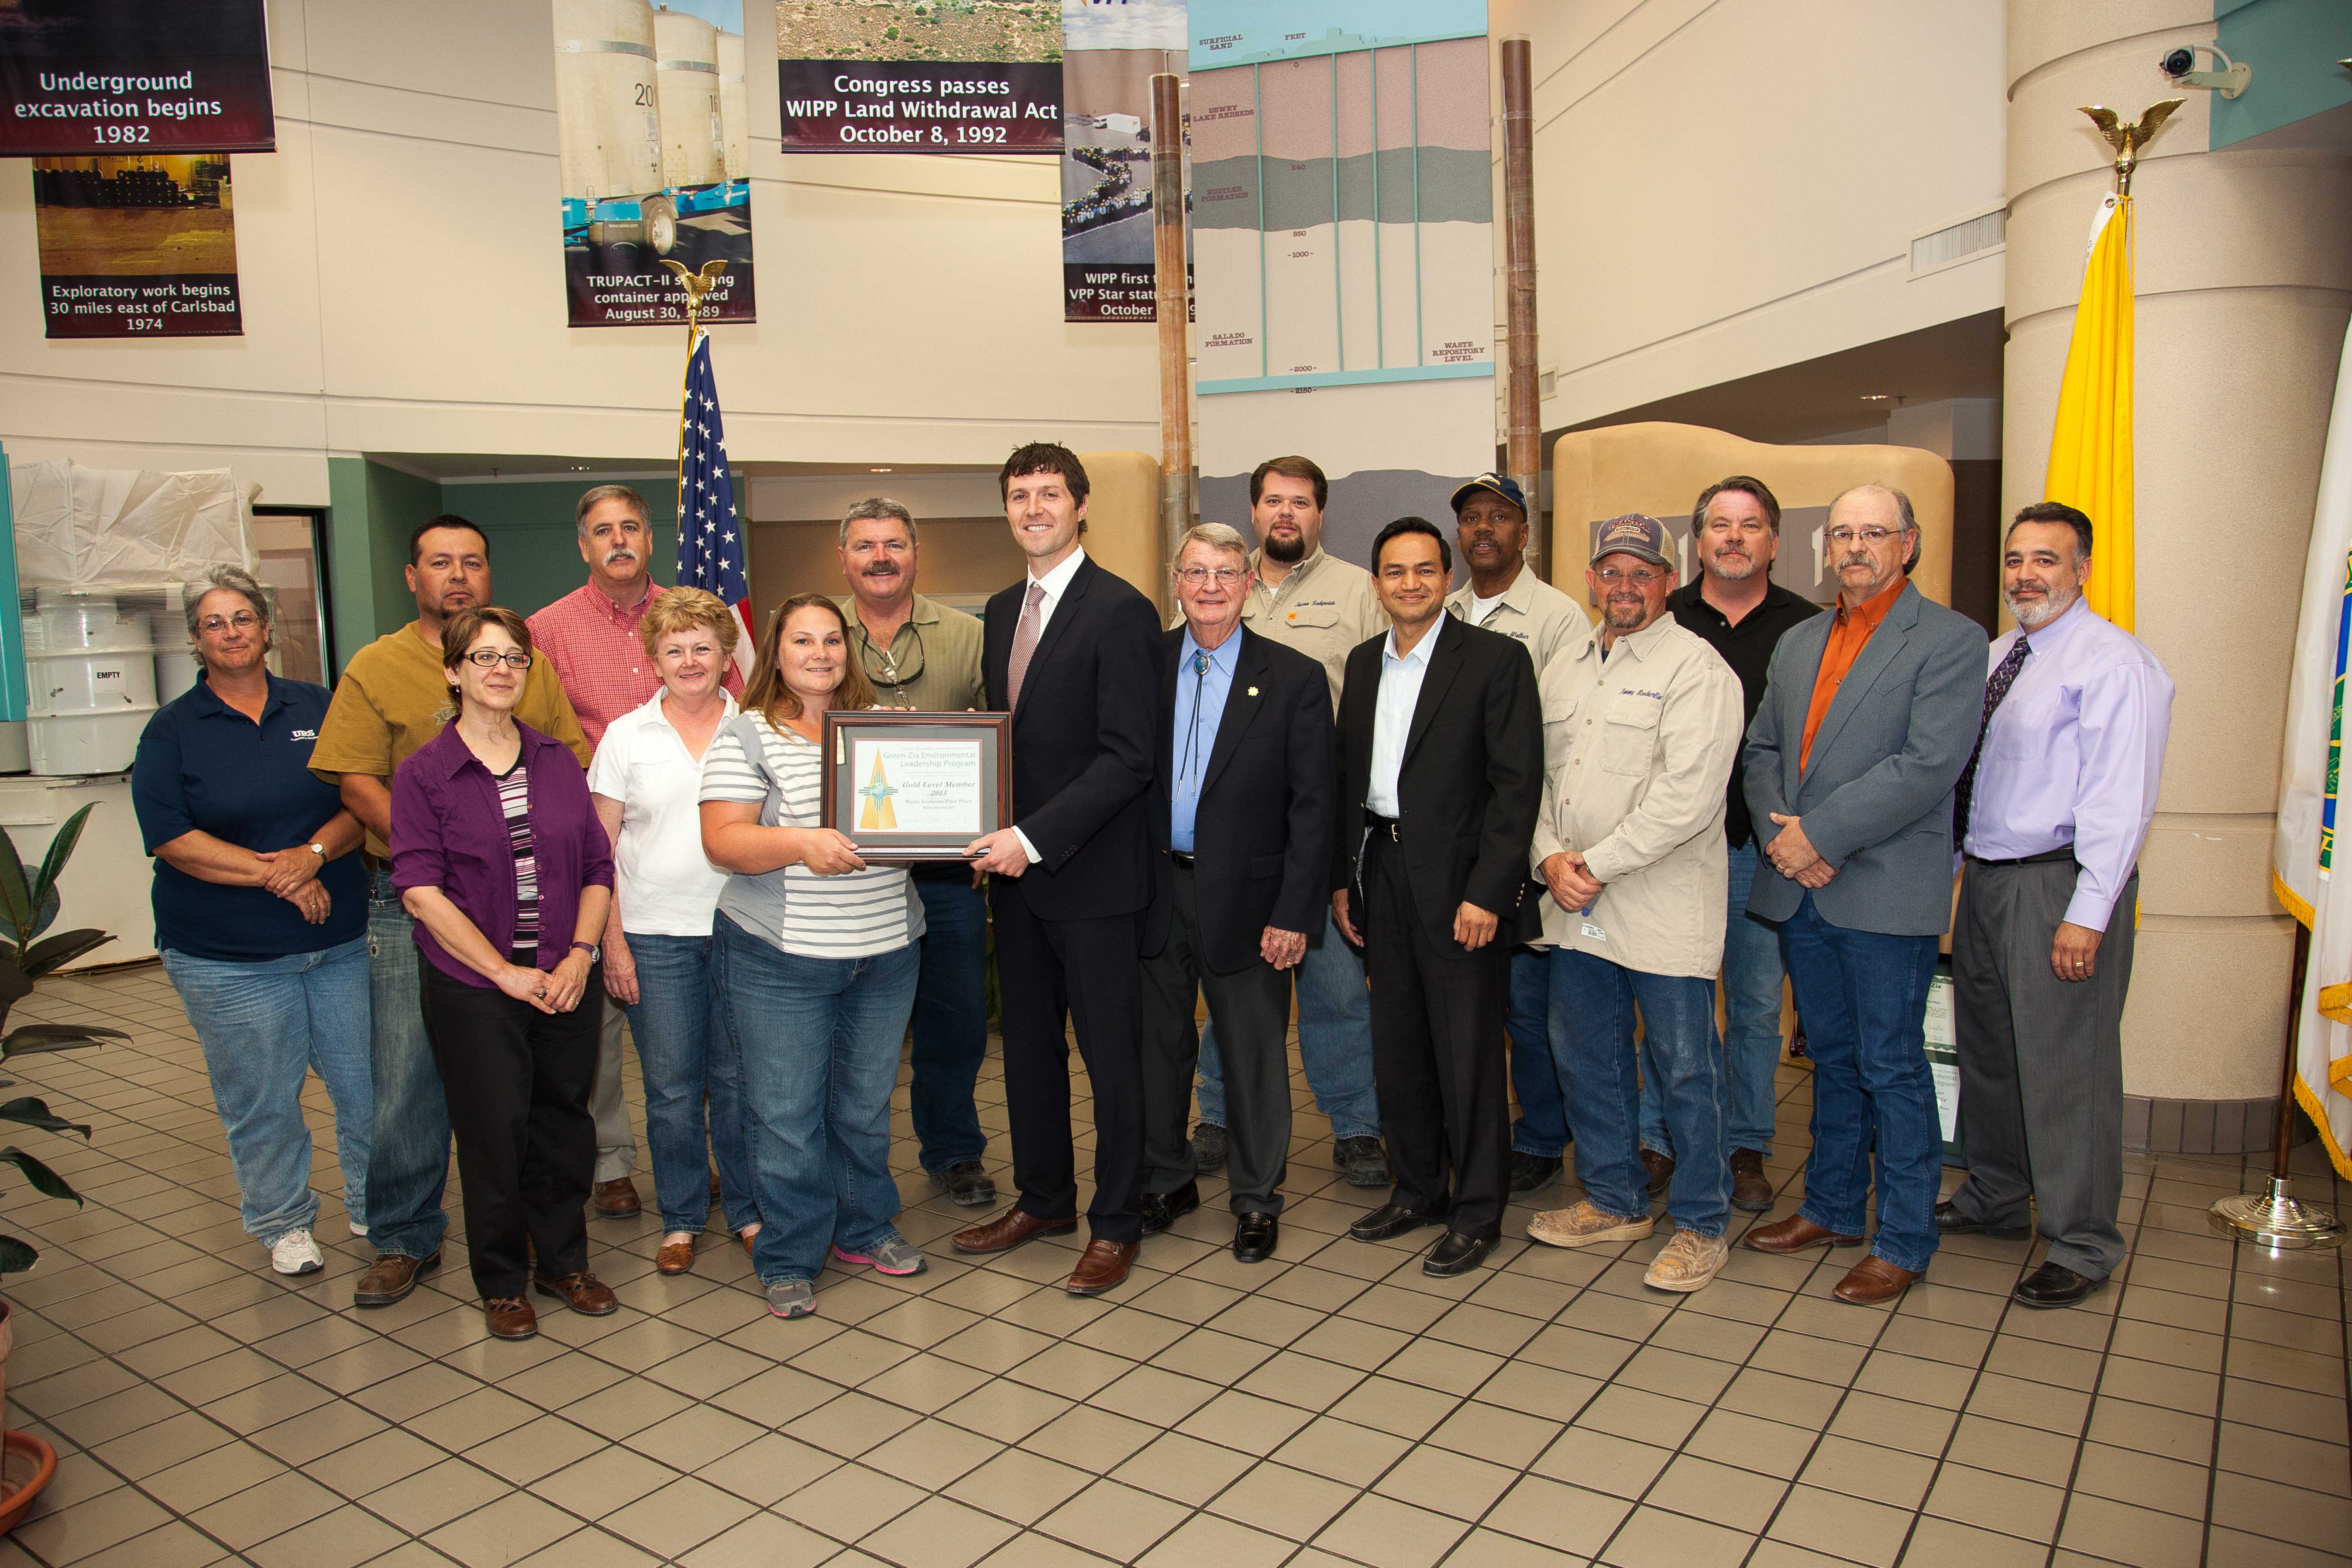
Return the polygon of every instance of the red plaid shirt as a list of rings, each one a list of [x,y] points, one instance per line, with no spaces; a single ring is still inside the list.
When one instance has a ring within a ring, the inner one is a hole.
[[[662,686],[656,666],[645,653],[639,635],[639,623],[661,588],[649,582],[645,595],[635,606],[621,607],[591,583],[527,617],[534,646],[551,661],[592,747],[598,744],[609,724],[648,701]],[[741,681],[729,660],[721,681],[726,690],[740,696]]]

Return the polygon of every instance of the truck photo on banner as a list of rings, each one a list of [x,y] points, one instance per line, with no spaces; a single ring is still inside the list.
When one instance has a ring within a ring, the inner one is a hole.
[[[1331,479],[1325,548],[1367,564],[1371,536],[1399,514],[1446,519],[1452,489],[1495,462],[1494,275],[1488,54],[1485,0],[1192,0],[1190,107],[1202,519],[1246,525],[1248,473],[1265,458],[1296,451],[1316,459]]]
[[[0,155],[267,152],[276,147],[264,0],[0,0]]]
[[[782,147],[785,153],[1060,153],[1063,143],[1063,0],[778,0],[776,7]]]
[[[33,162],[33,183],[46,333],[48,338],[130,338],[242,335],[229,156],[41,158]]]
[[[1064,40],[1064,148],[1062,184],[1066,320],[1150,321],[1156,318],[1150,143],[1151,78],[1160,72],[1185,73],[1187,42],[1185,0],[1062,0]]]
[[[684,295],[660,263],[673,260],[694,272],[712,259],[728,263],[701,306],[703,322],[756,321],[741,0],[556,0],[553,6],[562,214],[569,324],[579,328],[685,322]]]

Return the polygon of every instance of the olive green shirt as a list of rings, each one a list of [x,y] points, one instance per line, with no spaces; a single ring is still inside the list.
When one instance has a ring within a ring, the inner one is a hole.
[[[849,624],[852,652],[882,705],[928,711],[959,711],[983,706],[982,625],[979,618],[917,594],[913,595],[909,618],[896,630],[887,649],[872,641],[851,595],[835,597]]]
[[[1262,577],[1255,582],[1243,610],[1243,622],[1254,631],[1312,658],[1325,668],[1336,714],[1349,654],[1359,645],[1389,630],[1390,619],[1379,602],[1370,573],[1350,563],[1327,554],[1319,546],[1293,567],[1277,588],[1269,588]],[[1252,571],[1261,570],[1262,552],[1253,552],[1248,558]]]

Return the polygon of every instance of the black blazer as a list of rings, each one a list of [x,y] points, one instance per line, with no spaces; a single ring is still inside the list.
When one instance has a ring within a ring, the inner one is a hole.
[[[1326,926],[1335,789],[1334,733],[1327,678],[1318,661],[1239,626],[1234,675],[1215,734],[1200,738],[1209,749],[1194,824],[1194,887],[1205,965],[1221,975],[1260,963],[1261,934],[1267,925],[1319,939]],[[1169,849],[1177,752],[1177,699],[1184,630],[1181,626],[1163,635],[1154,786],[1150,818],[1154,848]],[[1165,948],[1169,900],[1158,903],[1142,947],[1147,957]],[[1164,857],[1157,862],[1163,884],[1173,876]]]
[[[1529,853],[1544,784],[1544,745],[1536,673],[1524,644],[1446,616],[1438,629],[1410,728],[1399,777],[1401,845],[1415,908],[1432,941],[1451,951],[1455,909],[1465,900],[1500,917],[1498,942],[1525,942],[1539,931],[1540,906],[1530,889]],[[1366,912],[1359,879],[1376,711],[1386,633],[1355,647],[1348,658],[1340,712],[1341,791],[1331,886],[1350,890],[1350,915],[1361,933]]]
[[[1040,857],[1019,879],[994,879],[998,897],[1013,886],[1039,919],[1092,919],[1142,911],[1153,898],[1152,853],[1146,822],[1152,775],[1160,629],[1155,607],[1139,592],[1088,558],[1081,563],[1054,610],[1031,660],[1011,729],[1014,820]],[[983,678],[988,708],[1007,709],[1009,657],[1029,584],[1025,578],[989,599],[984,622]]]

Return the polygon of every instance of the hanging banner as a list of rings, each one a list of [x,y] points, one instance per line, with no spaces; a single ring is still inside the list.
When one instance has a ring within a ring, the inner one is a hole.
[[[1453,489],[1496,462],[1493,325],[1495,312],[1488,51],[1485,0],[1192,0],[1189,99],[1202,519],[1247,527],[1247,476],[1262,458],[1295,451],[1316,460],[1331,479],[1324,545],[1364,565],[1377,528],[1401,514],[1444,519]]]
[[[1150,127],[1152,76],[1186,71],[1186,0],[1062,0],[1064,49],[1063,243],[1066,321],[1156,320]]]
[[[45,158],[33,161],[33,183],[47,337],[53,338],[158,338],[242,334],[228,156]]]
[[[1063,143],[1063,25],[1056,0],[781,0],[776,5],[782,145],[784,153],[1060,153]]]
[[[276,146],[264,0],[0,0],[0,156],[130,153],[268,152]]]
[[[661,262],[667,259],[696,272],[711,259],[728,264],[702,304],[703,323],[756,321],[748,150],[742,0],[667,0],[659,9],[646,0],[553,0],[562,215],[569,325],[585,327],[685,323],[685,297]]]

